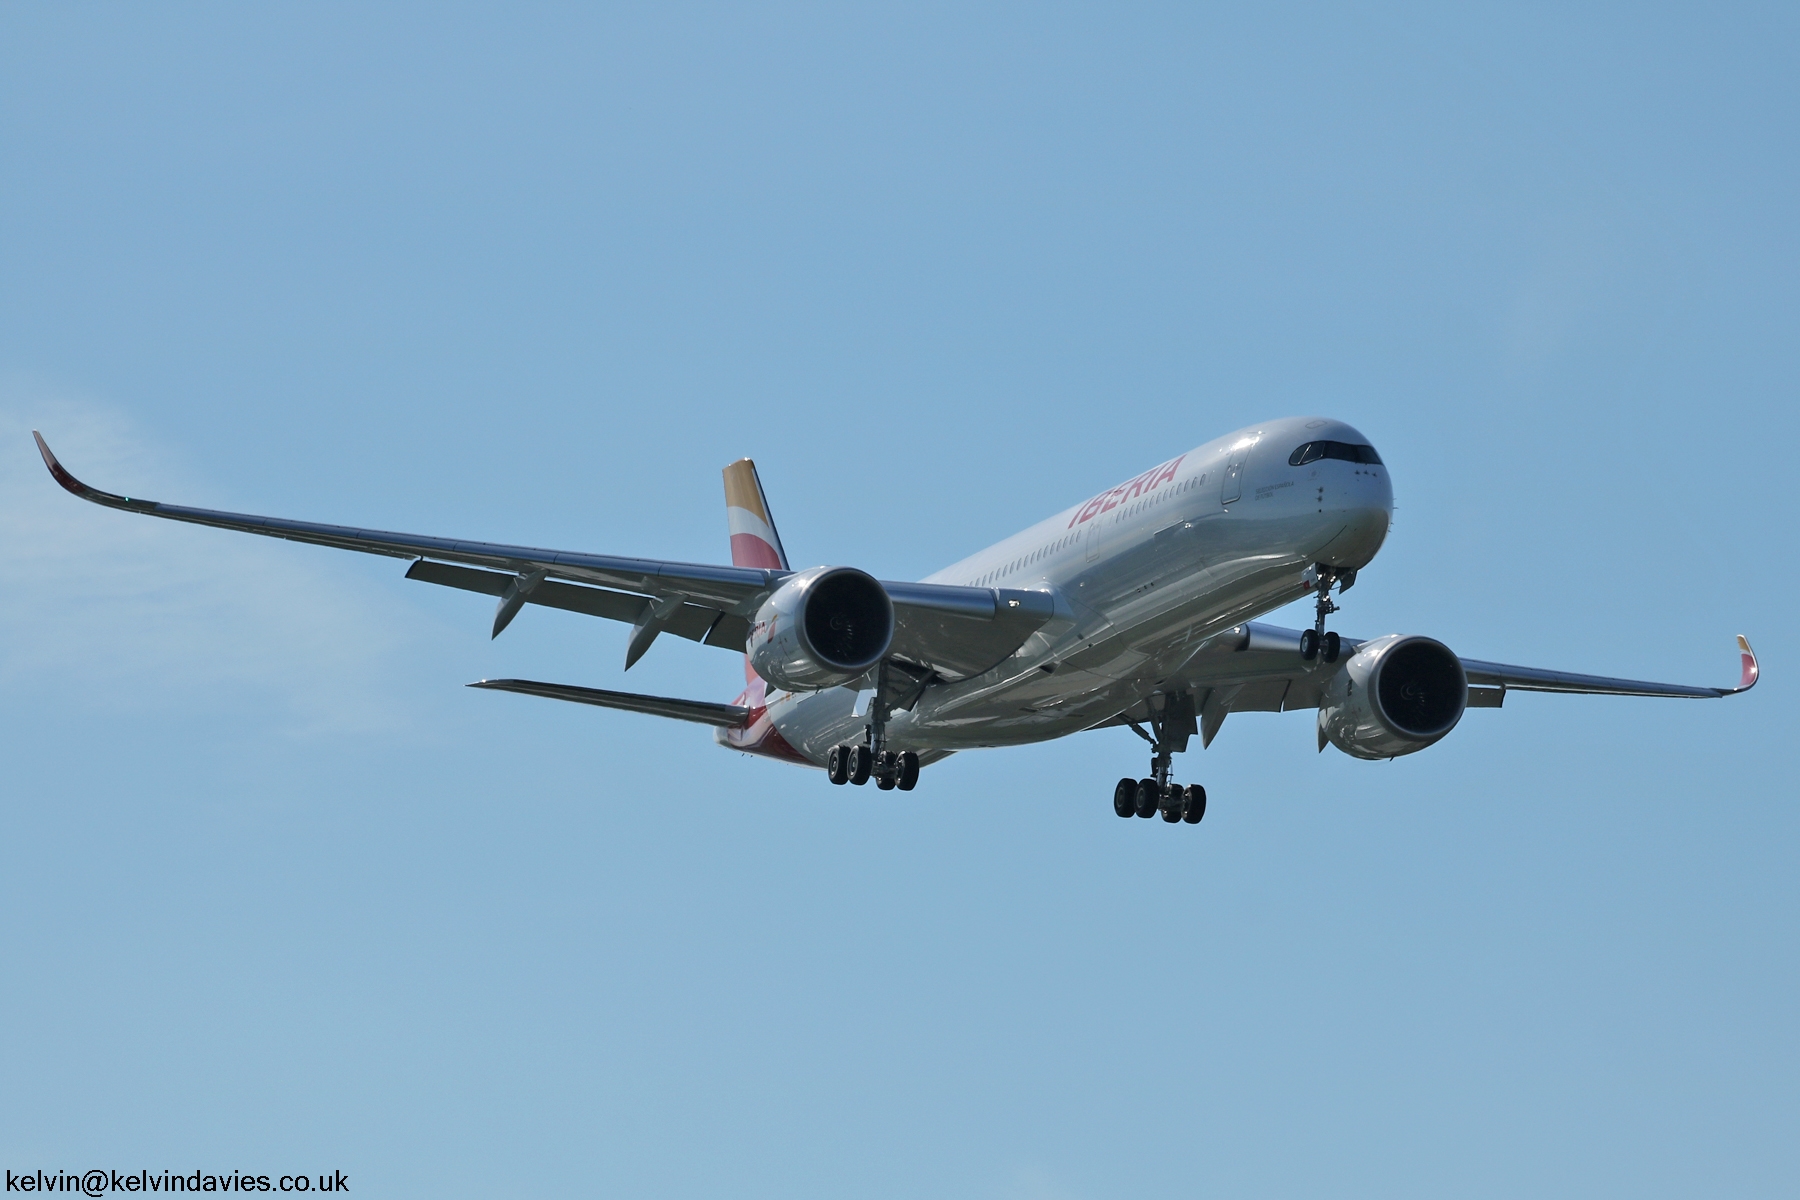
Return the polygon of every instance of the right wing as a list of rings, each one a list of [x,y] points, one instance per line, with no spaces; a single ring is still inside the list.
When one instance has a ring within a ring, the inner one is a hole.
[[[68,492],[92,503],[145,515],[353,551],[415,560],[407,577],[499,597],[493,631],[495,637],[528,602],[630,623],[634,627],[626,662],[629,668],[661,631],[743,652],[754,611],[791,572],[760,568],[698,564],[589,554],[365,529],[187,507],[113,494],[86,485],[63,467],[40,434],[32,432],[50,475]],[[896,629],[891,653],[941,677],[955,679],[983,672],[1007,657],[1053,615],[1052,599],[1042,592],[883,581],[895,609]]]
[[[598,584],[646,594],[679,593],[723,611],[736,607],[748,598],[773,587],[785,573],[761,569],[670,562],[576,553],[322,524],[186,507],[107,493],[83,483],[62,466],[39,433],[33,435],[51,475],[67,491],[93,503],[152,516],[324,546],[402,558],[431,558],[523,576],[537,571],[585,583]]]

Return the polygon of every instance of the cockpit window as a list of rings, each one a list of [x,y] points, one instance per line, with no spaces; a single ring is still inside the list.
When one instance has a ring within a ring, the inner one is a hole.
[[[1322,459],[1334,459],[1370,465],[1383,465],[1373,446],[1330,441],[1312,441],[1304,444],[1295,449],[1288,460],[1290,465],[1299,466]]]

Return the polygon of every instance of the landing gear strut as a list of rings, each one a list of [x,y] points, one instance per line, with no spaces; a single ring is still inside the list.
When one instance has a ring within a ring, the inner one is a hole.
[[[1134,721],[1127,722],[1131,728],[1152,745],[1151,776],[1140,780],[1121,779],[1115,787],[1113,810],[1121,818],[1134,817],[1147,818],[1160,814],[1166,823],[1197,823],[1205,816],[1206,790],[1199,785],[1181,786],[1170,781],[1173,754],[1185,751],[1189,737],[1197,731],[1194,699],[1189,693],[1179,692],[1151,697],[1149,704],[1151,733]]]
[[[1336,582],[1340,593],[1353,585],[1356,577],[1355,569],[1340,570],[1327,564],[1315,564],[1316,580],[1316,614],[1314,627],[1303,632],[1301,638],[1301,656],[1306,661],[1321,659],[1327,663],[1337,662],[1341,652],[1341,639],[1337,631],[1326,632],[1324,628],[1328,616],[1341,609],[1330,597],[1331,586]]]
[[[917,784],[920,767],[918,754],[912,750],[894,751],[886,747],[886,723],[892,712],[892,704],[888,697],[888,665],[884,662],[877,670],[877,685],[870,706],[869,723],[865,728],[865,741],[861,744],[842,744],[832,747],[827,756],[827,775],[831,783],[862,785],[873,777],[881,790],[912,790]]]

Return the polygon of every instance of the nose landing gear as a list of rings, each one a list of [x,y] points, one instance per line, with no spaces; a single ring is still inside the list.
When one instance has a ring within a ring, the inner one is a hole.
[[[1306,662],[1321,659],[1327,663],[1337,662],[1341,652],[1341,639],[1337,631],[1326,632],[1324,628],[1328,616],[1340,610],[1340,606],[1330,599],[1332,583],[1337,582],[1340,594],[1354,584],[1356,576],[1355,569],[1340,570],[1326,564],[1315,564],[1316,580],[1316,614],[1314,627],[1301,634],[1301,656]]]
[[[1334,631],[1321,633],[1314,628],[1303,631],[1301,638],[1301,656],[1308,661],[1319,659],[1327,663],[1336,662],[1341,653],[1341,644],[1340,635]]]

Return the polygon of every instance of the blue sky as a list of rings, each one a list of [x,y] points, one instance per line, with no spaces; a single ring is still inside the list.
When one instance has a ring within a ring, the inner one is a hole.
[[[11,1169],[346,1170],[358,1194],[906,1197],[1791,1195],[1800,1185],[1794,658],[1784,641],[1796,589],[1797,19],[1769,7],[1260,7],[556,8],[9,5],[0,20],[0,721],[0,955],[0,1156]],[[1766,682],[1723,704],[1516,695],[1423,754],[1382,765],[1316,752],[1305,716],[1242,715],[1177,768],[1213,796],[1199,829],[1113,818],[1109,789],[1145,757],[1128,731],[952,758],[909,795],[829,788],[820,775],[724,753],[698,728],[461,687],[500,674],[723,700],[738,687],[738,658],[665,638],[627,677],[622,628],[534,609],[491,644],[487,602],[404,580],[400,563],[141,520],[75,503],[45,477],[27,433],[41,427],[74,471],[105,488],[190,504],[548,546],[708,561],[727,555],[719,467],[752,454],[793,558],[916,578],[1190,446],[1265,417],[1316,411],[1356,424],[1391,464],[1399,508],[1391,539],[1336,621],[1348,633],[1427,632],[1472,657],[1688,682],[1731,682],[1734,632],[1757,642]]]

